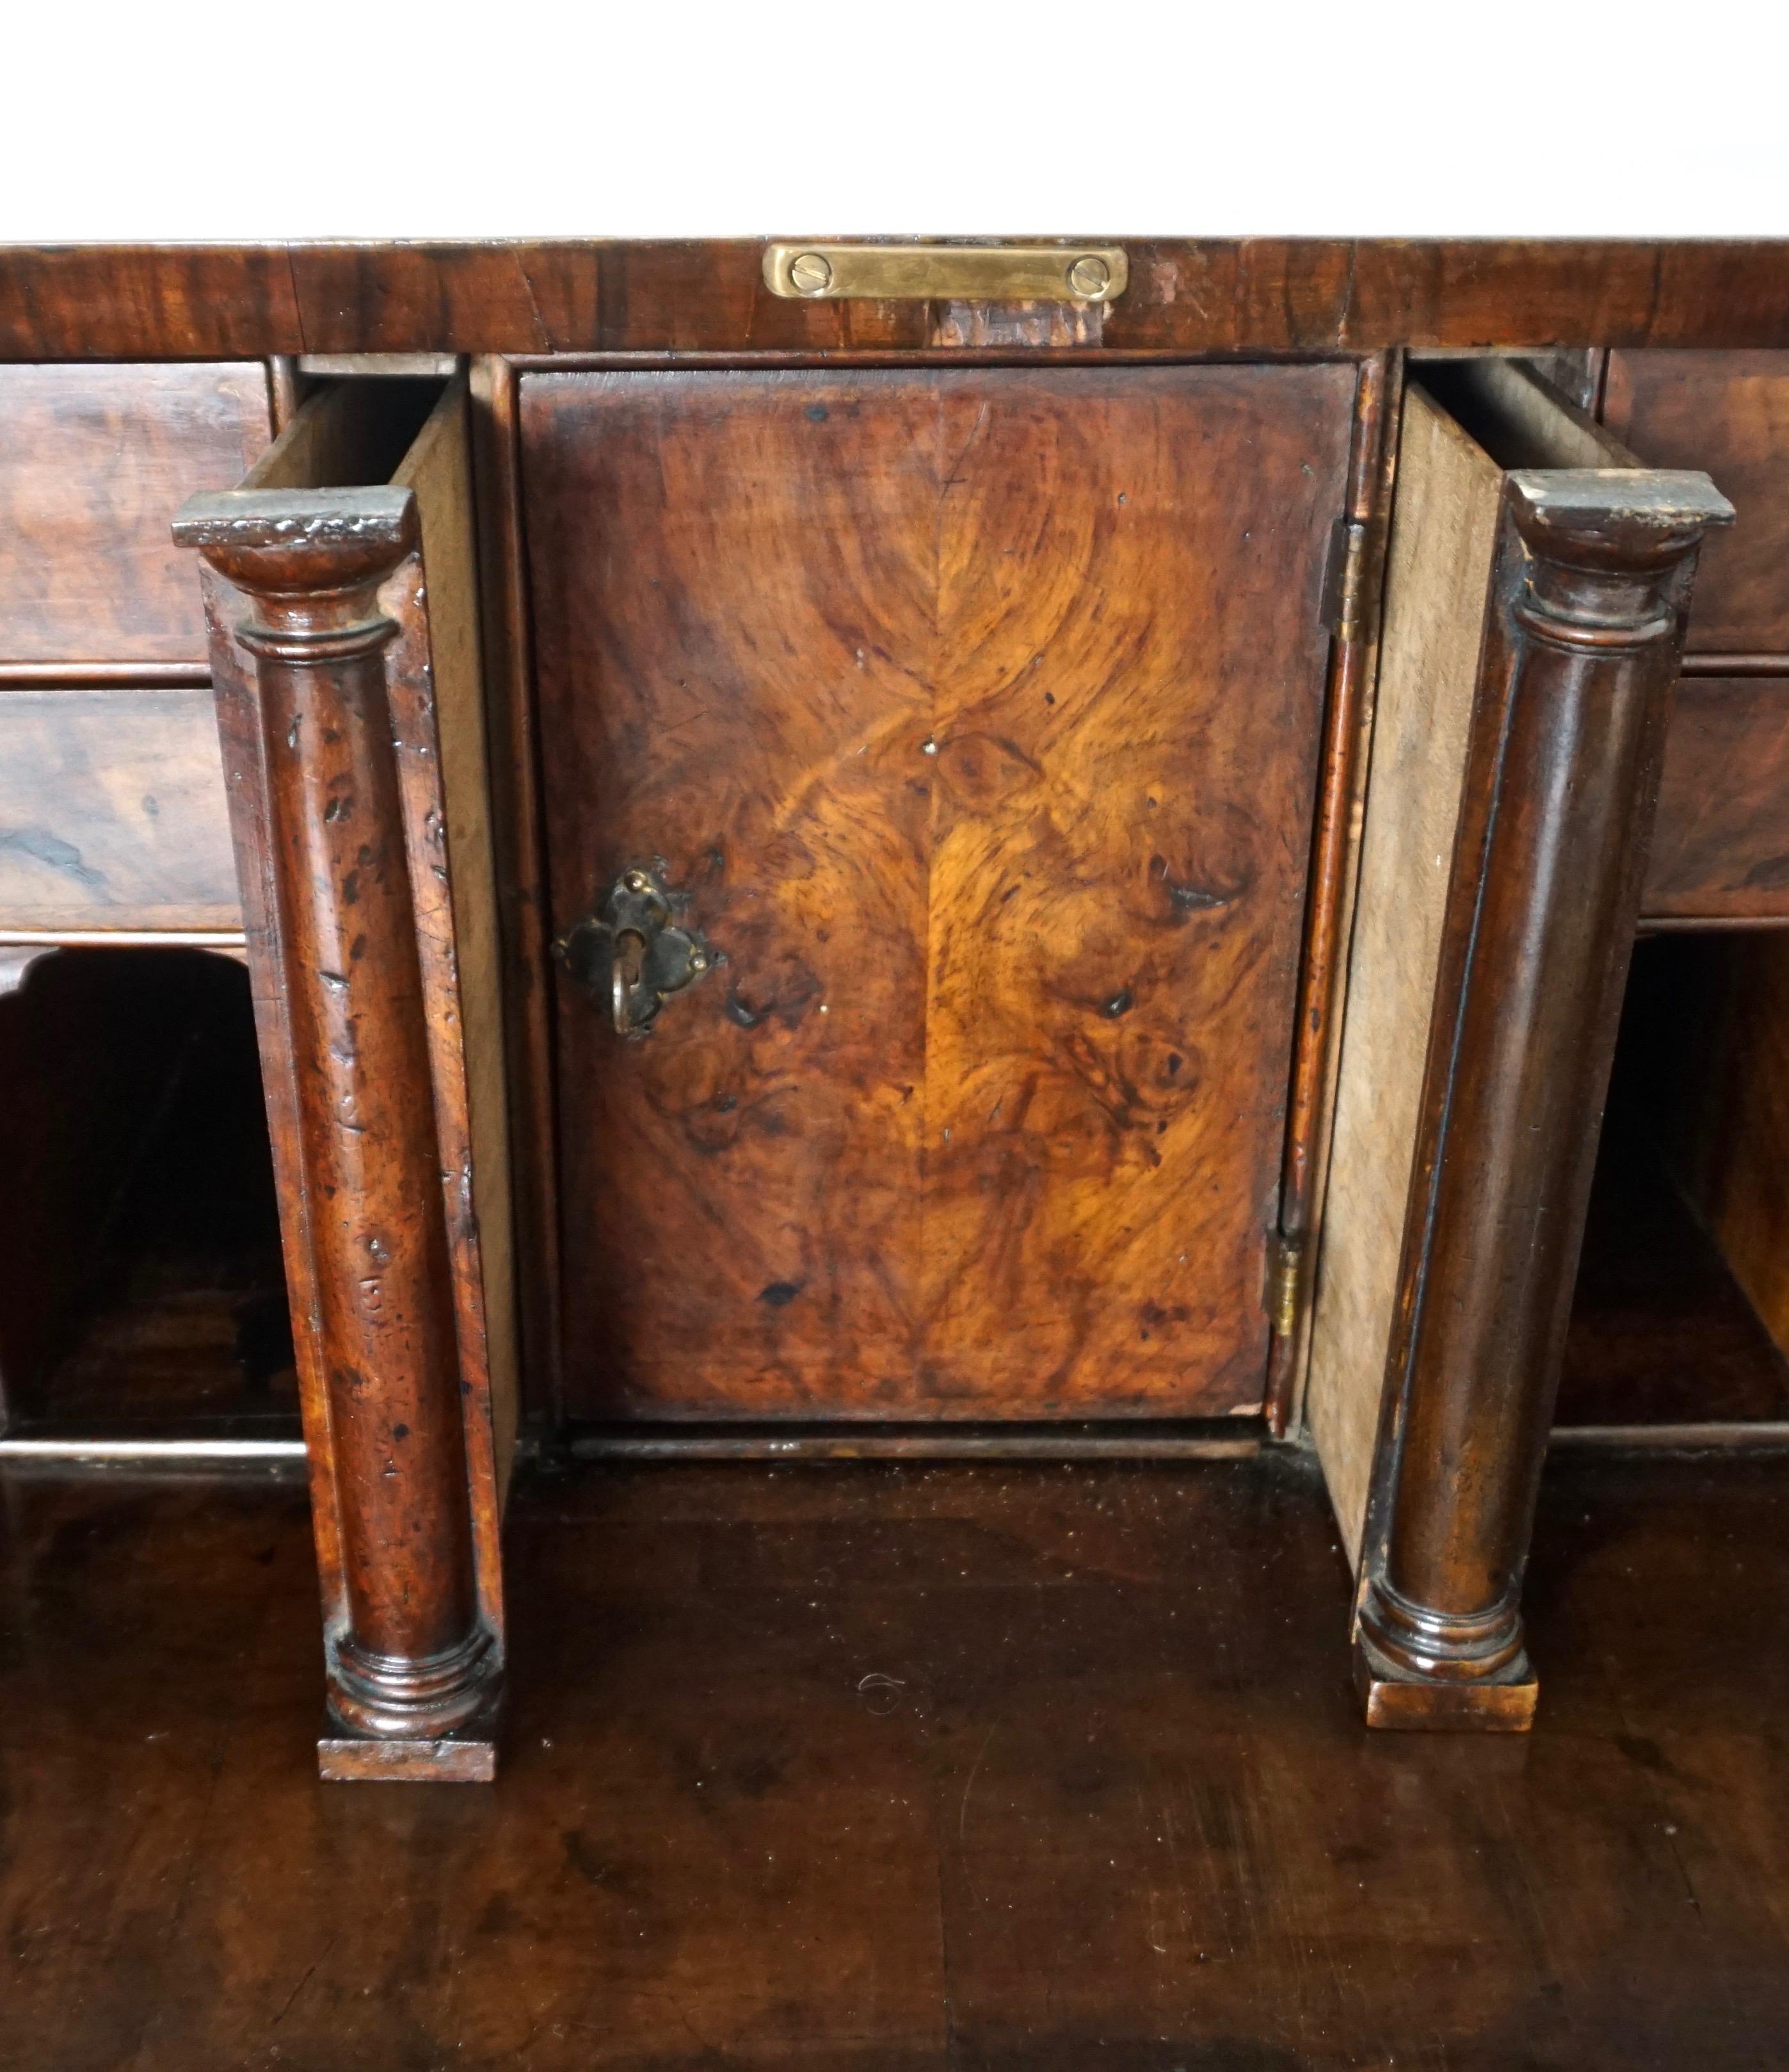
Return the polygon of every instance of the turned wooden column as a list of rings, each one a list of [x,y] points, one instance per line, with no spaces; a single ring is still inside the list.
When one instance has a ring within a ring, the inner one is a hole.
[[[1705,475],[1614,470],[1516,471],[1510,476],[1473,727],[1425,1087],[1425,1146],[1413,1182],[1400,1326],[1402,1381],[1381,1443],[1389,1450],[1369,1517],[1356,1642],[1356,1673],[1372,1725],[1523,1728],[1532,1721],[1536,1685],[1525,1651],[1520,1596],[1630,956],[1694,558],[1704,532],[1733,514]]]
[[[407,490],[372,490],[232,492],[192,500],[175,528],[253,607],[241,623],[221,629],[251,656],[265,795],[252,818],[265,871],[269,929],[249,938],[261,982],[282,994],[289,1060],[295,1126],[286,1154],[299,1185],[321,1386],[306,1439],[331,1473],[340,1604],[326,1642],[330,1708],[348,1734],[415,1744],[449,1737],[495,1700],[499,1654],[479,1610],[450,1274],[424,993],[387,689],[385,649],[398,629],[379,609],[379,586],[415,545],[415,505]]]

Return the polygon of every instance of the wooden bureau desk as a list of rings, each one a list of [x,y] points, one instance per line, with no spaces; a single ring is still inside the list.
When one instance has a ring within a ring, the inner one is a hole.
[[[503,1676],[500,1510],[518,1438],[625,1454],[1231,1453],[1274,1434],[1315,1445],[1357,1566],[1356,1672],[1376,1725],[1522,1726],[1535,1702],[1519,1617],[1520,1577],[1630,947],[1637,925],[1779,919],[1783,762],[1770,676],[1784,648],[1781,367],[1789,365],[1789,247],[1167,242],[1045,248],[573,245],[0,251],[0,497],[37,499],[0,580],[19,776],[0,779],[0,890],[13,946],[35,952],[96,903],[119,929],[243,935],[255,993],[326,1601],[327,1775],[490,1776]],[[167,471],[101,495],[90,417],[127,462],[137,422]],[[1686,690],[1665,738],[1692,596]]]

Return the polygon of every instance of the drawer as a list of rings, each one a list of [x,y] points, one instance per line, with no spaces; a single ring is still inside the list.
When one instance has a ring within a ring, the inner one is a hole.
[[[0,367],[0,663],[204,663],[206,637],[191,560],[172,543],[171,517],[191,491],[232,484],[270,442],[269,381],[258,362],[158,366],[68,365]]]
[[[216,726],[208,688],[0,691],[0,930],[237,930],[241,924]]]
[[[1705,470],[1735,507],[1738,516],[1730,532],[1705,544],[1696,578],[1688,645],[1693,653],[1789,653],[1789,352],[1709,352],[1653,350],[1611,354],[1604,411],[1608,428],[1648,465]]]
[[[1668,741],[1642,912],[1647,918],[1759,919],[1789,915],[1789,676],[1687,676],[1680,681]]]

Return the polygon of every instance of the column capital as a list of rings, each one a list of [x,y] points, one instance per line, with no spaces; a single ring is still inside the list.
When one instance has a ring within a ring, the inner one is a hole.
[[[173,535],[177,544],[197,549],[213,568],[278,621],[297,613],[310,623],[319,595],[356,596],[378,586],[416,545],[418,532],[415,500],[409,490],[384,486],[327,490],[241,490],[200,494],[189,499],[174,520]]]

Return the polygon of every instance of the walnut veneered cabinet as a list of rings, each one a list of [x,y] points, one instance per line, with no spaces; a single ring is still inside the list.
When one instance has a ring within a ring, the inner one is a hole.
[[[83,931],[195,932],[250,966],[325,1597],[329,1776],[489,1777],[505,1667],[500,1515],[519,1444],[615,1455],[1228,1452],[1309,1438],[1356,1568],[1355,1671],[1376,1725],[1522,1726],[1535,1702],[1520,1621],[1520,1576],[1627,956],[1636,928],[1786,920],[1784,477],[1789,249],[1710,245],[1565,248],[1149,240],[1117,247],[424,246],[1,255],[0,447],[0,982]],[[1766,1297],[1778,1129],[1731,1144],[1716,1210]],[[1780,1110],[1773,1054],[1755,1046],[1735,1074],[1750,1115]]]
[[[638,1038],[617,1037],[607,976],[559,964],[555,1016],[565,1408],[582,1419],[1022,1420],[1260,1414],[1267,1375],[1269,1281],[1330,646],[1322,609],[1326,558],[1347,489],[1355,373],[1335,363],[1287,368],[528,373],[520,382],[520,430],[552,927],[561,941],[630,870],[658,874],[711,960]]]

